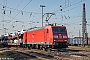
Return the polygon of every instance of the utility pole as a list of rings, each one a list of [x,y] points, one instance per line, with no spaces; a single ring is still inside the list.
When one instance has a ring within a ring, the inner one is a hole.
[[[80,33],[80,29],[79,32],[79,37],[81,37]]]
[[[82,19],[82,46],[84,47],[86,43],[87,45],[87,34],[86,23],[87,23],[86,18],[85,6],[85,2],[83,5],[83,6]]]
[[[42,28],[43,26],[43,7],[46,7],[42,5],[39,6],[42,7]]]

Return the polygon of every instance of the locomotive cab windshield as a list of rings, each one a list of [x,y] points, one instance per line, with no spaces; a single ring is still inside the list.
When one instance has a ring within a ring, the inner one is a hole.
[[[66,28],[52,28],[53,32],[56,33],[65,33],[66,34],[67,33]]]

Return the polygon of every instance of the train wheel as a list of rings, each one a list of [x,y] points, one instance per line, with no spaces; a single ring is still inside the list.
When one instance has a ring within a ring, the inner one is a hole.
[[[33,45],[30,45],[30,49],[33,49]]]
[[[46,51],[46,48],[43,47],[42,50],[45,51]]]
[[[39,47],[37,44],[35,48],[38,49]]]
[[[29,49],[31,49],[29,44],[27,47]]]
[[[24,49],[25,48],[23,44],[22,48]]]
[[[51,52],[51,48],[48,48],[47,51],[50,52]]]
[[[43,47],[41,45],[39,49],[42,50]]]
[[[30,49],[29,45],[27,48]]]
[[[42,47],[42,50],[46,51],[47,48],[46,45]]]
[[[28,47],[26,46],[28,45],[24,45],[24,48]]]

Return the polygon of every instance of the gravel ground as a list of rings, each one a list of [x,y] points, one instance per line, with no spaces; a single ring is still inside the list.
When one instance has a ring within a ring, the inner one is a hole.
[[[30,50],[30,51],[37,51],[38,53],[41,53],[43,52],[48,54],[51,54],[51,55],[63,57],[62,58],[68,58],[67,60],[90,60],[90,48],[83,48],[83,47],[78,47],[78,46],[69,46],[69,48],[66,49],[67,51],[63,52],[63,51],[54,52],[55,51],[47,52],[47,51],[43,51],[41,50],[41,51],[35,50],[33,49],[33,50]],[[12,51],[10,49],[2,48],[0,49],[0,60],[1,60],[1,58],[3,58],[2,60],[5,60],[6,59],[6,60],[38,60],[36,57],[28,56],[29,55],[22,54],[15,51]],[[13,48],[11,48],[12,50]],[[59,60],[58,58],[57,60]],[[23,50],[23,49],[20,49]],[[28,51],[29,51],[29,50]]]

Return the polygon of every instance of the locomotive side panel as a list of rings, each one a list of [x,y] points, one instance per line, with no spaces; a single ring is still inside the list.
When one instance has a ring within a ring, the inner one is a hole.
[[[41,44],[45,42],[45,30],[43,28],[42,30],[38,30],[27,32],[27,44]]]
[[[39,30],[35,31],[35,42],[44,43],[45,41],[45,30],[43,29],[41,30]]]

